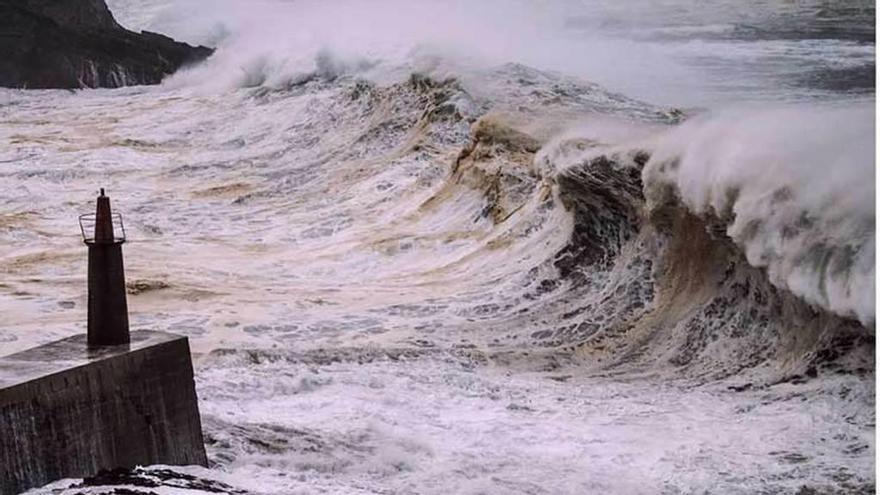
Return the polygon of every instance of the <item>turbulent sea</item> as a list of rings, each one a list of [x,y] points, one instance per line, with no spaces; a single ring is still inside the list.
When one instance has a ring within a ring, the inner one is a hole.
[[[842,494],[874,492],[875,439],[874,3],[870,2],[667,1],[454,2],[113,0],[109,5],[121,24],[219,48],[207,62],[174,75],[159,86],[75,91],[0,91],[0,351],[3,355],[85,331],[85,252],[76,218],[92,209],[97,188],[105,187],[127,223],[125,252],[132,328],[172,331],[190,337],[210,468],[147,466],[127,476],[94,481],[64,480],[34,492],[44,494],[158,493],[523,494]]]

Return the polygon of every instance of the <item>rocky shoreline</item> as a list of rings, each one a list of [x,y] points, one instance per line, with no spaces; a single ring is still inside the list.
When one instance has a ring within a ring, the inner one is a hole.
[[[27,89],[68,89],[127,86],[160,83],[163,78],[184,66],[202,61],[213,53],[213,49],[179,42],[161,34],[148,32],[135,33],[119,25],[103,0],[0,0],[0,86]]]

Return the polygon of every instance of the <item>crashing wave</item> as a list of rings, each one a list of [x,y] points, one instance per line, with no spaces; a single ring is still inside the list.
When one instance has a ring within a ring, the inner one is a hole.
[[[698,118],[684,124],[659,140],[656,153],[644,172],[653,202],[663,203],[665,194],[674,194],[695,214],[710,214],[726,225],[727,235],[742,247],[748,260],[752,265],[766,268],[771,281],[811,303],[843,316],[856,318],[865,324],[872,324],[875,317],[874,276],[875,252],[873,112],[868,107],[809,109],[792,108],[747,112],[730,112],[710,118]]]
[[[579,415],[587,402],[628,409],[655,400],[654,387],[673,387],[676,407],[704,394],[714,400],[699,404],[702,441],[714,434],[716,408],[724,408],[724,421],[763,420],[768,416],[739,414],[770,400],[766,415],[803,407],[796,394],[809,398],[810,412],[836,400],[822,426],[846,428],[847,435],[772,482],[779,492],[803,483],[802,469],[815,470],[820,481],[834,484],[841,466],[867,485],[870,442],[857,436],[873,427],[873,313],[857,314],[859,299],[817,299],[781,278],[792,246],[754,258],[752,244],[774,247],[762,238],[768,225],[784,225],[798,208],[816,219],[796,231],[804,246],[819,238],[835,249],[853,246],[853,262],[864,263],[873,238],[855,236],[860,221],[873,226],[873,217],[844,214],[865,211],[857,193],[840,200],[841,183],[825,184],[792,164],[770,182],[703,180],[701,164],[723,163],[733,170],[761,170],[761,162],[746,160],[761,140],[739,148],[720,141],[755,116],[731,122],[648,105],[589,84],[516,64],[462,77],[419,72],[385,84],[342,69],[312,71],[298,80],[177,99],[143,93],[114,132],[81,134],[83,159],[105,158],[99,170],[83,169],[83,177],[109,172],[133,181],[156,176],[169,190],[132,197],[133,232],[150,244],[149,263],[138,268],[137,281],[174,281],[162,290],[132,292],[142,322],[189,336],[197,356],[197,384],[211,462],[252,486],[277,494],[308,479],[335,488],[368,478],[385,491],[418,463],[459,467],[458,444],[437,455],[411,438],[362,421],[363,408],[394,421],[409,415],[421,427],[437,418],[437,403],[426,400],[440,388],[454,408],[473,400],[474,411],[507,400],[499,409],[522,420],[511,427],[560,439],[559,431],[590,443]],[[38,160],[11,155],[9,177],[19,181],[44,180],[63,185],[67,155],[48,152]],[[601,413],[596,424],[640,437],[631,443],[608,437],[616,459],[596,464],[595,472],[632,473],[633,467],[615,455],[642,451],[642,429],[610,424],[633,419]],[[723,486],[743,486],[741,475],[767,483],[758,463],[785,455],[798,460],[802,443],[792,443],[793,452],[743,451]],[[536,427],[529,407],[553,412],[570,393],[580,395],[566,404],[579,420]],[[445,447],[451,433],[470,440],[472,430],[443,422],[432,431]],[[854,269],[824,284],[873,280],[873,272]],[[34,257],[19,256],[6,266],[14,277],[32,269]],[[692,442],[692,450],[670,456],[660,477],[706,445]],[[10,199],[27,205],[55,200],[26,189]],[[106,165],[107,146],[147,165],[137,169],[121,159]],[[693,491],[703,480],[666,481],[669,491]],[[767,222],[751,236],[742,236],[750,214]],[[634,491],[610,478],[596,491]],[[41,234],[18,219],[23,241]],[[728,150],[720,159],[692,151],[697,148]],[[509,455],[481,446],[466,453],[474,455]],[[800,186],[818,184],[830,194],[813,196]],[[854,452],[827,460],[823,453],[839,447]],[[113,93],[90,96],[117,108]],[[412,397],[426,398],[425,408],[413,412]],[[180,483],[149,477],[163,489]],[[848,183],[867,182],[859,168]],[[421,470],[420,484],[440,471]],[[535,458],[523,455],[508,473]],[[523,386],[498,393],[511,379]],[[157,114],[163,124],[142,129]],[[49,139],[41,131],[20,139]],[[174,84],[159,89],[181,96]],[[759,437],[776,426],[749,431]],[[42,289],[57,299],[57,285]],[[283,486],[277,473],[293,473]]]
[[[861,173],[861,151],[841,157],[836,171],[851,174],[822,193],[797,189],[814,178],[798,176],[798,166],[779,158],[787,193],[765,194],[767,185],[740,180],[737,194],[726,194],[716,206],[703,207],[690,197],[701,186],[684,172],[695,168],[714,178],[713,162],[676,147],[683,141],[698,147],[702,126],[725,127],[725,122],[698,117],[675,126],[681,115],[611,95],[594,86],[582,84],[510,64],[492,74],[495,86],[491,104],[470,95],[458,81],[413,77],[408,88],[430,102],[417,126],[425,148],[433,126],[467,124],[471,132],[451,162],[447,178],[419,208],[420,212],[468,203],[462,199],[470,190],[479,194],[481,205],[470,213],[490,229],[483,249],[516,251],[518,247],[553,240],[559,247],[521,277],[522,291],[503,305],[484,306],[484,335],[498,358],[537,363],[537,357],[510,358],[517,353],[553,348],[552,360],[570,360],[598,370],[672,369],[694,378],[717,379],[769,367],[777,378],[825,369],[869,370],[874,308],[864,302],[873,297],[873,213],[869,214],[862,196],[826,209]],[[575,110],[599,119],[610,114],[631,120],[609,138],[608,125],[599,134],[570,132],[555,138],[554,120]],[[749,161],[757,141],[739,155],[716,139],[713,147],[743,168],[763,166]],[[544,223],[558,221],[549,212],[561,210],[572,216],[563,238]],[[767,236],[775,230],[788,237],[779,250]],[[758,212],[761,197],[777,208]],[[813,258],[824,248],[822,266],[817,269]],[[794,200],[820,196],[812,206]],[[790,204],[802,208],[794,213],[784,210]],[[830,142],[853,135],[829,136]],[[435,110],[455,101],[448,111]],[[805,132],[793,124],[790,133]]]
[[[767,112],[731,120],[697,116],[680,125],[683,115],[609,93],[597,87],[510,63],[489,75],[493,99],[481,100],[455,79],[438,81],[415,75],[408,89],[430,102],[417,126],[427,147],[432,127],[467,124],[470,130],[442,184],[419,210],[462,204],[465,191],[479,192],[481,204],[470,213],[490,228],[484,249],[511,250],[552,239],[559,247],[521,277],[524,292],[510,298],[507,306],[485,308],[485,337],[498,356],[519,350],[553,349],[551,360],[566,359],[599,370],[672,369],[692,378],[717,379],[753,371],[773,370],[766,381],[823,369],[864,372],[870,368],[873,325],[873,213],[872,182],[863,181],[874,150],[857,148],[871,141],[862,111],[828,110],[816,114],[798,109],[769,113],[773,129],[790,122],[775,135],[758,140]],[[592,131],[578,132],[576,124],[560,137],[560,122],[578,112],[600,122]],[[815,140],[806,151],[793,151],[791,141],[807,132]],[[571,217],[562,232],[543,224],[560,222],[550,211],[565,211]],[[835,179],[821,184],[825,166],[834,170]],[[854,142],[849,151],[837,151],[839,142]],[[773,157],[773,168],[758,158]],[[694,148],[717,154],[702,157]],[[838,126],[840,119],[850,119],[847,127]]]

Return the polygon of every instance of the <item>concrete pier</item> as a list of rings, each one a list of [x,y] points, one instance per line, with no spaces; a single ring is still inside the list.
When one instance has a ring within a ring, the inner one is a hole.
[[[130,334],[130,344],[89,348],[86,335],[76,336],[0,358],[0,495],[10,495],[63,478],[92,476],[102,469],[155,464],[188,465],[207,465],[203,442],[188,341],[185,337],[153,331],[137,331]]]

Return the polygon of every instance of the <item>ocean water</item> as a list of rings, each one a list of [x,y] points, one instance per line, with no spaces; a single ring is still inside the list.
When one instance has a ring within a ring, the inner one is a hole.
[[[875,421],[874,4],[869,2],[673,1],[454,2],[219,0],[212,2],[115,0],[108,3],[121,24],[219,48],[207,62],[170,76],[161,86],[69,91],[0,91],[0,354],[85,331],[85,252],[75,218],[92,209],[96,190],[104,186],[127,223],[125,253],[132,327],[176,332],[190,337],[210,468],[145,466],[130,479],[95,488],[65,479],[35,493],[240,493],[273,494],[308,493],[864,493],[874,488]]]

